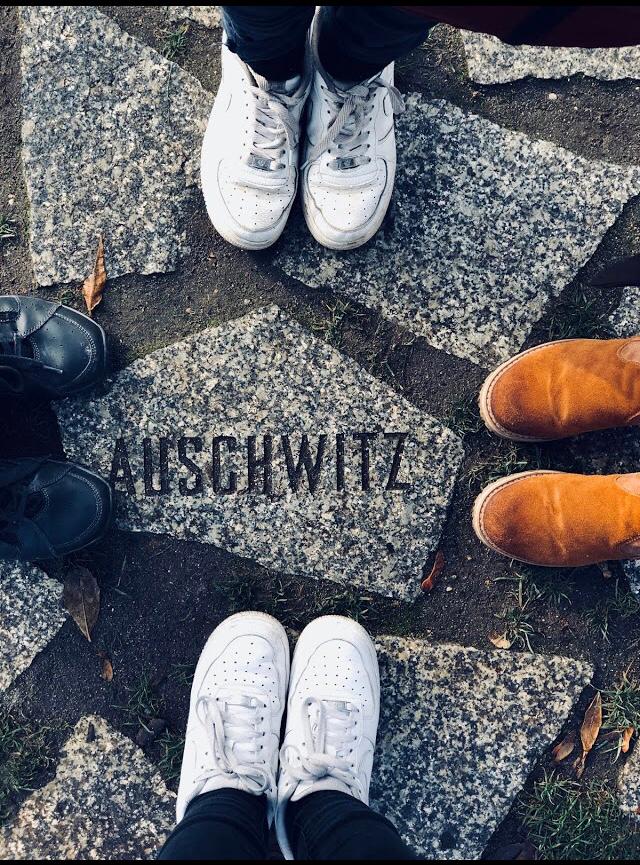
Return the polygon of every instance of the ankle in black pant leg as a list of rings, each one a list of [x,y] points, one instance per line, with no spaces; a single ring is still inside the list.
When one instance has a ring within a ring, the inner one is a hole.
[[[417,858],[403,842],[394,826],[386,819],[358,800],[344,793],[331,791],[320,791],[287,805],[286,822],[288,837],[296,859],[323,860],[413,860]]]
[[[321,62],[329,74],[335,79],[342,82],[360,82],[372,77],[393,61],[398,59],[421,44],[426,38],[433,24],[417,16],[391,6],[355,6],[323,6],[319,21],[319,53]]]
[[[219,789],[196,797],[190,804],[182,821],[178,824],[158,855],[158,860],[255,860],[266,859],[268,850],[267,800],[265,796],[257,796],[235,789]]]
[[[314,6],[222,6],[224,28],[227,35],[229,49],[235,53],[257,73],[271,81],[283,81],[302,73],[307,32],[314,14]]]

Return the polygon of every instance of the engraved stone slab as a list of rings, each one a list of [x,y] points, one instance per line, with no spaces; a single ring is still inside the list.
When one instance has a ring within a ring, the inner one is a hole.
[[[347,582],[387,595],[410,599],[418,593],[421,572],[429,553],[436,548],[462,455],[460,439],[439,423],[272,307],[195,335],[136,361],[116,377],[107,397],[67,401],[56,406],[68,458],[89,461],[95,470],[114,479],[117,492],[117,522],[124,529],[162,533],[213,544],[284,572]]]

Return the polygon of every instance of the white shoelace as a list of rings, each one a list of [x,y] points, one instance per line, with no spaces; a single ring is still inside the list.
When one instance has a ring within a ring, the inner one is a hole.
[[[258,742],[266,735],[259,728],[264,716],[259,713],[266,711],[264,703],[255,697],[239,694],[231,698],[217,699],[207,696],[200,697],[196,706],[196,713],[208,736],[212,767],[199,775],[195,782],[204,783],[220,775],[240,782],[241,787],[250,793],[260,794],[276,787],[272,768],[257,756],[264,746]]]
[[[255,120],[254,138],[248,164],[263,170],[277,170],[287,167],[281,160],[286,153],[286,147],[295,148],[299,133],[290,115],[291,110],[301,98],[298,90],[292,94],[272,89],[272,85],[260,75],[253,73],[257,85],[249,85],[249,92],[254,99]]]
[[[368,133],[365,128],[373,109],[373,97],[377,88],[386,89],[389,95],[394,116],[400,114],[404,109],[404,102],[400,93],[394,86],[377,77],[369,81],[356,85],[348,90],[341,90],[338,86],[334,91],[321,84],[327,100],[337,113],[322,139],[309,151],[304,168],[335,145],[338,150],[348,151],[349,167],[354,167],[371,160],[364,152],[370,146],[367,141]],[[336,167],[341,167],[339,158]]]
[[[313,782],[326,777],[331,777],[345,785],[356,798],[362,799],[364,792],[360,781],[346,756],[353,750],[348,747],[358,741],[353,728],[360,709],[348,703],[331,701],[321,701],[315,698],[307,698],[301,706],[301,712],[305,746],[285,745],[281,748],[280,761],[285,771],[300,782]],[[287,751],[291,751],[297,756],[299,763],[294,764],[287,755]],[[315,723],[312,724],[311,713],[315,713]]]

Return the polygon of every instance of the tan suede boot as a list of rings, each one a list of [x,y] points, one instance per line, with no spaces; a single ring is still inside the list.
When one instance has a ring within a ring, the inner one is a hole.
[[[532,564],[553,567],[576,567],[609,560],[640,558],[640,472],[623,475],[593,476],[547,471],[530,471],[506,477],[489,485],[477,498],[473,510],[473,523],[476,534],[489,547],[505,556]]]
[[[629,339],[598,340],[588,339],[561,340],[529,349],[499,366],[486,380],[481,390],[479,402],[481,414],[488,428],[498,435],[512,440],[533,442],[557,439],[597,430],[640,424],[640,336]]]

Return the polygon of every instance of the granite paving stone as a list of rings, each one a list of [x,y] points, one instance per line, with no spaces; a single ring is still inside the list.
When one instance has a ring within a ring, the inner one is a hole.
[[[0,830],[0,859],[119,860],[152,859],[174,825],[175,795],[169,791],[155,768],[133,742],[114,730],[99,716],[86,716],[79,721],[66,745],[54,779],[27,799],[16,817]]]
[[[383,637],[378,640],[382,691],[381,718],[372,783],[372,805],[391,819],[421,858],[444,860],[479,859],[492,833],[506,815],[541,753],[556,739],[574,704],[594,672],[588,663],[566,658],[499,651],[488,652],[452,645],[433,645],[423,640]]]
[[[621,770],[618,781],[618,794],[621,810],[627,813],[636,821],[640,821],[640,750],[636,744]]]
[[[93,267],[98,235],[104,234],[107,270],[110,277],[132,272],[143,274],[172,271],[186,240],[179,221],[192,189],[197,185],[200,143],[213,97],[193,77],[126,33],[111,19],[89,6],[25,6],[21,8],[23,100],[22,151],[30,208],[30,248],[37,285],[64,283],[84,278]]]
[[[29,666],[35,657],[57,633],[65,621],[66,615],[62,608],[62,585],[48,576],[36,566],[7,562],[0,562],[0,692],[6,690],[17,677]]]
[[[407,98],[407,110],[398,121],[398,171],[393,212],[382,231],[367,246],[349,253],[336,253],[319,246],[302,227],[289,227],[276,262],[289,275],[312,287],[331,289],[393,318],[439,349],[488,367],[509,357],[520,348],[550,299],[558,295],[591,256],[628,199],[640,192],[640,169],[589,161],[559,147],[504,128],[441,100],[429,101],[414,93]]]
[[[610,318],[610,322],[616,334],[621,337],[625,338],[640,335],[640,287],[636,286],[624,287],[620,304],[613,312]]]
[[[109,394],[101,398],[65,401],[56,407],[66,454],[71,459],[89,460],[94,469],[116,481],[118,525],[125,530],[153,532],[210,543],[287,573],[333,579],[406,600],[417,596],[424,562],[437,546],[463,451],[456,435],[275,308],[270,307],[193,336],[138,360],[114,378]]]
[[[220,26],[221,22],[221,16],[219,7],[215,6],[167,6],[171,19],[178,21],[188,19],[208,28],[213,29]]]
[[[640,46],[588,49],[582,48],[546,47],[506,44],[494,36],[461,30],[470,78],[481,84],[500,84],[528,77],[543,79],[558,79],[580,74],[607,81],[625,79],[640,79]]]

